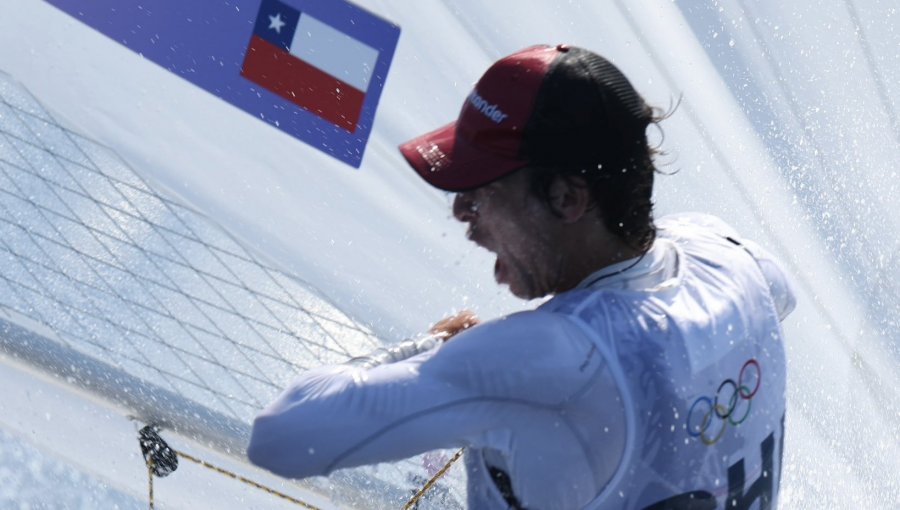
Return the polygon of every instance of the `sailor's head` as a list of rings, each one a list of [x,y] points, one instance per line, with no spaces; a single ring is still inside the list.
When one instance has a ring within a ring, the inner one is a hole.
[[[470,225],[469,238],[499,255],[495,271],[498,282],[508,283],[513,294],[529,298],[565,290],[567,278],[533,269],[543,263],[549,272],[560,271],[559,264],[570,264],[553,224],[595,220],[617,240],[642,253],[651,245],[655,234],[652,221],[653,151],[647,144],[646,127],[658,119],[622,73],[606,59],[588,50],[566,45],[529,47],[499,60],[486,71],[465,100],[457,120],[403,144],[399,150],[423,179],[437,188],[457,193],[454,203],[454,216]]]

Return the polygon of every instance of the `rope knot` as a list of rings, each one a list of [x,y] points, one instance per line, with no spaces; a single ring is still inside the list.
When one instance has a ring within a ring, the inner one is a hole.
[[[159,434],[160,428],[155,425],[148,425],[139,430],[139,443],[144,458],[148,466],[157,477],[166,477],[178,468],[178,457],[175,451],[163,440]]]

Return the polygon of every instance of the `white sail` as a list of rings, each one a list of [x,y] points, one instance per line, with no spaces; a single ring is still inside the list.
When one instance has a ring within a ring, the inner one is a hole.
[[[0,349],[19,362],[24,362],[111,403],[133,419],[200,442],[207,446],[242,459],[252,417],[297,374],[309,367],[342,362],[381,345],[369,329],[345,315],[308,284],[267,265],[208,218],[157,192],[111,150],[62,127],[26,91],[6,76],[0,74],[0,135],[0,245],[7,262],[0,267]],[[317,486],[330,499],[364,507],[381,496],[384,504],[402,504],[414,488],[401,463],[392,474],[362,470],[340,474]]]
[[[897,10],[883,2],[848,0],[817,2],[557,2],[358,2],[401,26],[403,31],[362,168],[352,171],[188,84],[37,0],[0,5],[0,92],[0,159],[3,196],[0,279],[4,351],[59,377],[62,386],[83,386],[107,397],[118,414],[163,421],[179,434],[239,469],[248,418],[297,370],[414,333],[451,310],[469,306],[487,318],[528,304],[508,298],[491,281],[489,258],[468,245],[449,215],[447,198],[423,186],[399,158],[395,144],[454,118],[472,83],[493,60],[534,42],[567,42],[597,50],[619,65],[651,102],[664,107],[681,96],[681,105],[663,125],[671,175],[657,178],[658,213],[697,209],[716,214],[778,253],[796,281],[799,307],[785,325],[790,369],[783,504],[790,508],[883,507],[900,495],[900,411],[898,247],[898,180],[892,162],[900,159]],[[349,486],[365,490],[365,480],[403,480],[421,460],[394,467],[382,466],[306,487],[341,499]],[[133,452],[78,466],[138,497],[147,491],[141,473],[118,478],[109,462],[140,463]],[[104,439],[57,426],[27,439],[62,452],[66,441],[101,444]],[[34,426],[6,418],[3,425],[20,433]],[[187,489],[169,496],[173,507],[189,496]],[[44,405],[36,398],[14,409]],[[52,178],[50,168],[69,169]]]

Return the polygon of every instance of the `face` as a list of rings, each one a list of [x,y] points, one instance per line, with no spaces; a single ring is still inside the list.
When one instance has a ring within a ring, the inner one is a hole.
[[[531,193],[528,171],[518,171],[507,177],[478,189],[457,194],[453,206],[454,217],[469,225],[467,238],[497,255],[494,270],[495,280],[501,284],[507,284],[514,295],[526,299],[541,297],[558,290],[562,274],[563,259],[558,242],[560,233],[558,217],[553,215],[544,200]]]

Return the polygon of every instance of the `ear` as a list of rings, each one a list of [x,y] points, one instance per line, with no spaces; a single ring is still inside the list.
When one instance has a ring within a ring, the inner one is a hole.
[[[581,177],[556,177],[550,187],[550,206],[559,217],[566,223],[574,223],[580,220],[590,208],[592,197],[586,182]]]

